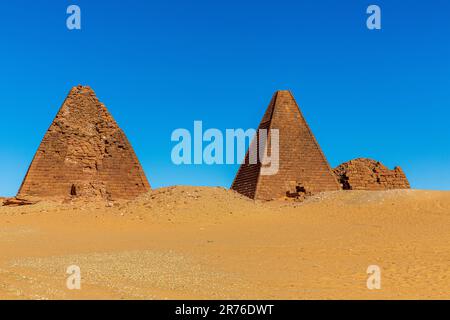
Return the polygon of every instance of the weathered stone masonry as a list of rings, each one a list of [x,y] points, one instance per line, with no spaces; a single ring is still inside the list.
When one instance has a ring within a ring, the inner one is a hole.
[[[369,159],[359,158],[342,164],[335,169],[334,170],[335,173],[344,190],[376,190],[399,189],[409,189],[410,185],[403,171],[400,167],[395,167],[394,170],[390,170],[378,161]]]
[[[112,200],[117,199],[130,199],[148,191],[150,186],[132,147],[124,134],[106,108],[97,98],[93,90],[86,86],[79,86],[72,89],[47,132],[28,170],[17,196],[21,198],[31,196],[44,198],[53,197],[78,197],[89,198],[93,197]]]

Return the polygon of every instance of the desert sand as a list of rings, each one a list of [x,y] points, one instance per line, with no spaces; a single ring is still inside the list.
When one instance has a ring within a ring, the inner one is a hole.
[[[171,187],[154,190],[132,201],[111,204],[99,203],[67,203],[41,202],[32,206],[0,207],[0,299],[442,299],[450,299],[450,192],[407,190],[379,191],[342,191],[320,194],[301,203],[281,201],[255,202],[223,188],[191,187]],[[82,290],[68,290],[66,286],[66,270],[71,264],[81,267]],[[368,266],[374,264],[381,268],[381,290],[369,290],[366,285]]]

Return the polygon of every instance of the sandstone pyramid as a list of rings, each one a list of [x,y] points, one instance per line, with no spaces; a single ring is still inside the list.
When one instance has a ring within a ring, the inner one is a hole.
[[[251,198],[265,200],[287,197],[302,197],[306,195],[324,191],[340,190],[341,188],[322,151],[303,116],[292,94],[288,91],[279,91],[274,94],[258,129],[279,129],[279,169],[277,174],[271,175],[261,175],[261,161],[250,165],[248,151],[244,162],[239,169],[231,188],[236,191]],[[257,143],[257,136],[251,143]],[[268,140],[268,150],[270,150],[270,140]]]
[[[89,198],[93,197],[111,200],[120,199],[130,199],[150,190],[150,186],[132,147],[126,137],[104,105],[97,98],[93,90],[86,86],[79,86],[72,89],[47,132],[28,170],[17,196],[19,198],[29,197],[48,198],[58,197],[69,198],[77,197],[84,198]]]

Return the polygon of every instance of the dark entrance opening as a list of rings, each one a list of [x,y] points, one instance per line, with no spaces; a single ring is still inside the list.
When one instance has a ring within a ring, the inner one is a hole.
[[[75,196],[77,195],[76,186],[74,185],[71,186],[71,190],[70,192],[71,196]]]

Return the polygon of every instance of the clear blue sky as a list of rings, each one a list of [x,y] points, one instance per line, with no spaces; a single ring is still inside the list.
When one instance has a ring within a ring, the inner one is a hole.
[[[71,87],[80,84],[90,85],[109,109],[131,141],[153,187],[181,184],[230,186],[238,166],[174,166],[170,159],[172,131],[177,128],[192,128],[194,120],[202,120],[206,128],[253,128],[257,126],[274,91],[280,89],[292,90],[332,167],[356,157],[372,157],[391,167],[398,165],[403,167],[414,189],[450,189],[450,2],[446,0],[410,1],[389,0],[359,1],[312,0],[240,1],[130,0],[126,1],[58,0],[3,2],[0,6],[0,109],[0,195],[14,195],[44,134]],[[376,3],[382,7],[382,31],[371,31],[366,28],[366,7]],[[80,5],[82,12],[82,31],[69,31],[66,27],[66,8],[71,4]]]

